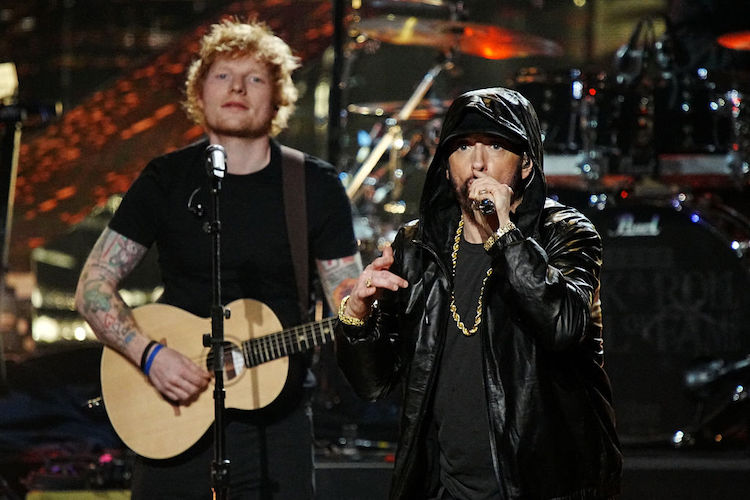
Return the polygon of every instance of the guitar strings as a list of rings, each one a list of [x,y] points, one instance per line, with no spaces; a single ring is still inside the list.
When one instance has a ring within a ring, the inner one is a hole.
[[[262,363],[277,358],[269,357],[265,354],[268,352],[281,355],[284,351],[289,351],[289,347],[295,344],[301,348],[301,343],[299,338],[301,333],[305,334],[305,339],[311,339],[313,345],[318,345],[317,338],[320,338],[321,344],[325,343],[326,338],[333,339],[333,325],[336,319],[335,317],[331,317],[319,322],[311,322],[295,326],[281,332],[277,335],[267,335],[251,339],[247,343],[250,351],[245,359],[251,361],[251,366],[256,366],[261,363],[254,363],[257,358]],[[276,343],[271,340],[275,337],[279,337],[282,340]],[[251,358],[253,353],[257,354],[254,359]],[[243,354],[245,354],[244,343],[243,344]],[[310,341],[306,342],[308,349]],[[319,332],[319,336],[314,334]]]
[[[244,341],[239,348],[245,362],[250,361],[250,367],[281,357],[283,352],[288,351],[290,346],[296,345],[301,349],[300,333],[304,334],[305,343],[308,348],[310,343],[319,345],[316,339],[320,339],[320,344],[324,344],[327,339],[333,339],[333,325],[336,318],[332,317],[319,322],[311,322],[295,326],[281,332],[277,335],[266,335]],[[223,347],[225,356],[232,353],[238,346],[226,340]],[[212,365],[214,356],[212,349],[205,358],[208,366]],[[268,352],[279,356],[269,358]],[[273,338],[278,338],[281,340],[273,343]],[[201,360],[192,359],[199,365]],[[262,363],[255,363],[258,359]]]

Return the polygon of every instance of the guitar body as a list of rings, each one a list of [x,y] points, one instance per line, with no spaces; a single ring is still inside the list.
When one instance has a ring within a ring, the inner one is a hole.
[[[170,458],[188,449],[206,432],[214,420],[213,385],[200,394],[199,398],[188,406],[175,406],[163,398],[139,369],[115,350],[105,347],[101,358],[101,377],[102,395],[107,412],[114,429],[126,445],[140,455],[155,459]],[[283,389],[288,373],[289,361],[286,356],[248,368],[244,364],[241,343],[281,330],[281,325],[271,309],[262,303],[251,299],[241,299],[228,304],[231,317],[224,320],[224,341],[232,343],[233,349],[225,349],[224,377],[227,408],[250,410],[265,407],[276,399]],[[161,304],[150,304],[135,309],[133,314],[141,330],[148,336],[181,353],[208,370],[212,372],[207,360],[210,350],[202,345],[202,335],[211,332],[210,318],[201,318],[175,307]]]

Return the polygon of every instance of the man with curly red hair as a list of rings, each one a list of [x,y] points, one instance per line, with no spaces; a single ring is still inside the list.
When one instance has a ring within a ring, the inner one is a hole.
[[[290,75],[300,64],[287,44],[261,23],[229,20],[213,25],[202,41],[198,59],[190,67],[186,84],[186,111],[193,121],[205,129],[207,137],[197,143],[152,160],[137,179],[93,249],[82,271],[76,296],[77,307],[99,339],[142,369],[151,384],[168,400],[186,406],[210,386],[211,373],[176,350],[152,340],[139,327],[117,288],[154,243],[158,249],[164,292],[159,300],[205,318],[211,311],[211,239],[204,230],[211,200],[211,180],[205,169],[207,145],[221,145],[226,152],[227,171],[222,182],[221,199],[222,303],[248,297],[267,304],[285,328],[303,322],[310,292],[298,292],[294,264],[294,232],[285,207],[287,152],[273,137],[286,127],[299,95]],[[226,421],[226,451],[231,464],[230,498],[296,499],[313,497],[311,414],[307,395],[309,358],[293,354],[282,394],[266,407],[251,412],[228,410]],[[315,262],[322,287],[332,308],[336,308],[333,297],[342,295],[348,279],[357,276],[362,266],[353,232],[349,201],[333,167],[319,159],[299,154],[306,202],[298,212],[306,217],[307,241],[307,261]],[[163,461],[137,457],[132,484],[132,499],[207,499],[211,497],[212,435],[210,431],[186,452]]]

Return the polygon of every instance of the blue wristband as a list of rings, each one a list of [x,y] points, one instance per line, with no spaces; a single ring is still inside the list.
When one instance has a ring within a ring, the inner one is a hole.
[[[165,345],[158,343],[153,349],[149,355],[144,367],[143,371],[146,376],[149,376],[150,367],[156,355]]]

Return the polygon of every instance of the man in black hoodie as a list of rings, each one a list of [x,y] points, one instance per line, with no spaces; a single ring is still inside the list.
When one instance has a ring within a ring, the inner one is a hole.
[[[604,369],[599,283],[601,240],[593,225],[578,211],[547,199],[539,121],[530,103],[516,91],[500,88],[471,91],[456,99],[446,115],[439,146],[428,171],[420,205],[420,219],[402,227],[393,244],[364,270],[350,296],[341,302],[337,332],[337,354],[341,368],[360,397],[377,400],[400,383],[403,391],[401,430],[391,491],[393,499],[608,499],[619,493],[622,458],[615,428],[610,385]]]

